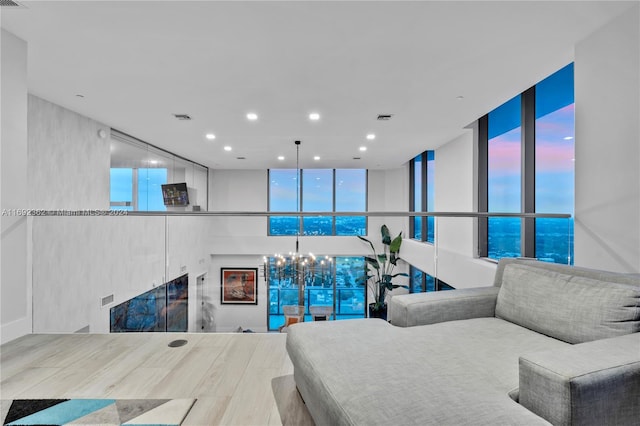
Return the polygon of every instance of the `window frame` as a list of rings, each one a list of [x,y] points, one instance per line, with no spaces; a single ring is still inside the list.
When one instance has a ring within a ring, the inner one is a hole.
[[[338,235],[336,232],[336,216],[332,213],[339,213],[343,211],[336,210],[336,196],[337,188],[336,175],[338,170],[360,170],[364,171],[364,189],[365,201],[364,199],[365,208],[364,212],[368,212],[368,179],[369,169],[337,169],[325,169],[332,171],[332,210],[325,212],[328,214],[317,217],[331,217],[332,229],[331,234],[327,235],[306,235],[304,231],[304,220],[305,216],[297,216],[298,222],[299,235],[307,237],[324,237],[329,236],[344,237],[352,237],[356,235]],[[298,191],[298,202],[297,211],[304,213],[303,207],[304,183],[304,170],[317,170],[315,169],[267,169],[267,203],[269,213],[272,213],[271,206],[271,176],[272,170],[297,170],[297,179],[299,179],[299,184],[296,189]],[[267,220],[267,235],[276,237],[292,235],[272,234],[271,214]],[[365,214],[365,232],[362,236],[368,236],[368,216]],[[276,213],[272,216],[278,216]]]
[[[409,189],[410,193],[409,200],[409,211],[418,212],[428,212],[429,189],[428,174],[428,166],[430,154],[435,162],[435,151],[431,150],[427,150],[411,159],[409,163]],[[421,232],[420,239],[415,238],[415,218],[418,216],[409,216],[409,234],[411,239],[417,241],[425,242],[433,245],[435,241],[429,241],[429,233],[430,229],[428,216],[423,216],[420,222]],[[415,201],[416,195],[416,191],[415,174],[416,176],[415,163],[417,158],[420,158],[421,169],[420,174],[422,191],[421,192],[420,208],[417,210]]]
[[[536,88],[539,83],[553,76],[573,64],[567,64],[531,87],[520,93],[521,119],[521,180],[520,213],[536,213],[536,92]],[[489,112],[477,120],[478,149],[477,156],[477,175],[478,181],[477,194],[478,212],[489,213],[489,133]],[[536,258],[536,241],[537,235],[535,218],[521,218],[520,223],[521,230],[520,239],[520,257]],[[489,234],[488,217],[477,218],[477,255],[481,258],[489,258]]]

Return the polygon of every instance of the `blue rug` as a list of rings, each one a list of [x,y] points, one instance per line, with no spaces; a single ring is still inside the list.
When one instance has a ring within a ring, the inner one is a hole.
[[[196,399],[47,399],[32,399],[28,400],[2,400],[2,411],[3,425],[9,426],[16,425],[56,425],[113,425],[117,426],[126,425],[149,426],[177,426],[181,424],[195,402]]]

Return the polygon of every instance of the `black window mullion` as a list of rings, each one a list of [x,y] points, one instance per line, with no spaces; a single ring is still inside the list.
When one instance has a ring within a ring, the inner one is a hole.
[[[428,156],[426,151],[422,153],[421,176],[423,190],[421,196],[421,212],[427,212],[428,189],[427,174],[427,170]],[[428,241],[428,236],[427,232],[428,230],[428,219],[426,216],[422,216],[421,223],[421,227],[422,241]]]
[[[415,211],[415,157],[410,160],[409,165],[409,172],[410,176],[409,183],[409,190],[410,194],[409,199],[409,211]],[[415,234],[415,216],[409,216],[409,233],[411,238],[414,238]]]
[[[304,172],[302,169],[298,169],[297,172],[298,186],[297,190],[298,190],[299,203],[297,207],[296,207],[300,213],[304,210],[302,209],[303,203],[303,177]],[[303,216],[298,216],[299,225],[299,235],[304,235]]]
[[[523,92],[521,98],[522,152],[521,213],[535,213],[535,86]],[[535,218],[523,218],[521,221],[521,254],[525,257],[535,257]]]
[[[336,194],[337,190],[336,179],[336,169],[333,169],[333,195],[332,193],[333,201],[332,199],[333,207],[333,211],[336,212]],[[332,236],[336,236],[336,217],[334,214],[332,217]]]
[[[478,212],[488,212],[488,114],[478,119]],[[488,218],[482,217],[478,219],[478,256],[483,257],[488,257]]]

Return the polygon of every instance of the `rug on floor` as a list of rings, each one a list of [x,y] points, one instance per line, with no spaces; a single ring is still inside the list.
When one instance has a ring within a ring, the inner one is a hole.
[[[2,411],[3,425],[11,426],[40,425],[96,425],[177,426],[181,424],[195,402],[195,399],[23,399],[21,400],[2,400]]]

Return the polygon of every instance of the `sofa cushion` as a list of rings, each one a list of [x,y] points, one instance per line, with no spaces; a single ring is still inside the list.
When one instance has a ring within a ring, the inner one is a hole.
[[[579,343],[627,334],[640,331],[640,280],[636,281],[638,285],[608,282],[581,276],[568,275],[529,265],[509,264],[504,269],[501,286],[496,302],[496,317],[500,318],[569,343]]]

